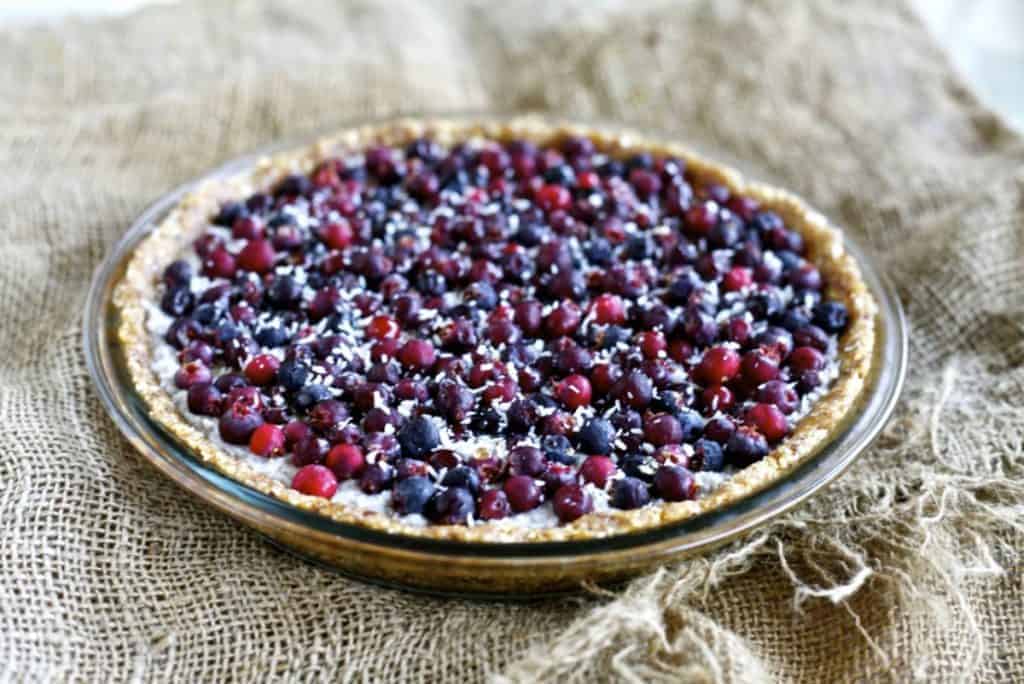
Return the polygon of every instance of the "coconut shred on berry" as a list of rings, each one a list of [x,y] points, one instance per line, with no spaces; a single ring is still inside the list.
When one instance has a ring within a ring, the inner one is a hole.
[[[156,342],[152,367],[187,419],[220,447],[261,473],[302,493],[421,525],[509,524],[543,528],[569,524],[587,515],[698,499],[738,471],[765,458],[811,410],[839,373],[837,341],[848,325],[846,305],[827,296],[828,283],[809,257],[801,234],[753,199],[696,177],[681,159],[648,154],[608,155],[586,137],[563,136],[550,143],[474,138],[448,148],[426,137],[401,146],[376,146],[322,161],[310,173],[287,175],[265,189],[223,203],[191,246],[166,266],[146,323]]]

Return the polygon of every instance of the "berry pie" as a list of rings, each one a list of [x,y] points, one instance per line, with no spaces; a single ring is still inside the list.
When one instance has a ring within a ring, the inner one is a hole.
[[[546,541],[600,537],[676,522],[741,498],[780,478],[825,445],[859,404],[874,353],[876,305],[838,231],[788,192],[745,181],[735,172],[677,147],[628,134],[522,119],[502,122],[404,120],[345,131],[308,148],[264,159],[242,174],[207,181],[185,197],[139,246],[117,291],[119,333],[134,384],[153,417],[204,463],[263,493],[344,522],[401,534],[471,541]]]

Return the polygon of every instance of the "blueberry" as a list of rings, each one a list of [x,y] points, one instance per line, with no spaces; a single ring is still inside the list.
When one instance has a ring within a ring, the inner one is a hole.
[[[845,329],[848,322],[848,313],[845,305],[840,302],[832,301],[827,301],[820,304],[816,309],[814,313],[814,323],[829,333],[838,333]]]
[[[293,225],[297,223],[295,218],[291,213],[279,212],[270,218],[267,222],[268,228],[273,229],[288,225]]]
[[[747,427],[740,427],[733,434],[727,442],[726,455],[730,463],[738,467],[745,467],[765,457],[769,451],[769,447],[766,438],[755,430]]]
[[[203,325],[211,325],[221,318],[224,312],[223,306],[215,302],[207,302],[196,307],[193,316],[196,321]]]
[[[611,497],[611,503],[615,508],[624,509],[635,509],[646,505],[650,500],[649,488],[647,483],[634,477],[625,477],[614,482]]]
[[[301,297],[302,291],[302,285],[293,277],[289,275],[281,275],[274,280],[267,293],[270,303],[280,308],[286,308],[298,302]]]
[[[801,257],[795,253],[788,250],[778,250],[780,251],[773,252],[782,264],[784,270],[789,271],[799,267],[803,261]]]
[[[438,430],[433,421],[428,416],[418,416],[408,421],[398,432],[398,440],[404,456],[414,458],[422,459],[440,444],[440,438]]]
[[[682,428],[683,441],[688,443],[696,440],[700,437],[704,430],[705,422],[699,413],[691,409],[684,408],[675,413],[675,416]]]
[[[386,463],[377,462],[368,466],[360,478],[359,482],[359,486],[362,491],[367,494],[375,494],[387,489],[391,488],[394,480],[394,469]]]
[[[283,346],[287,341],[289,336],[286,330],[279,326],[265,326],[258,329],[254,336],[255,340],[262,346],[266,348],[270,348]]]
[[[186,260],[176,260],[166,267],[163,275],[164,283],[170,287],[175,287],[188,285],[193,275],[193,268]]]
[[[659,396],[652,400],[652,408],[658,411],[664,412],[676,416],[683,410],[687,408],[687,402],[685,397],[677,391],[667,390],[661,392]]]
[[[627,258],[638,261],[650,258],[655,254],[655,244],[649,235],[645,234],[639,234],[631,237],[626,245],[625,254]]]
[[[276,193],[280,195],[301,195],[308,194],[312,189],[312,183],[306,176],[298,174],[292,174],[287,176],[279,182],[276,188]]]
[[[637,169],[651,169],[654,165],[654,161],[652,155],[646,152],[641,152],[631,156],[627,159],[625,164],[626,168],[631,171]]]
[[[392,493],[392,506],[399,513],[405,515],[418,514],[422,513],[428,501],[435,492],[434,484],[426,477],[417,475],[398,481],[394,486]]]
[[[613,256],[612,247],[609,241],[600,237],[596,237],[585,244],[584,249],[584,253],[587,259],[594,265],[606,265],[610,263]]]
[[[567,164],[559,164],[546,170],[544,174],[544,179],[545,183],[566,186],[570,186],[574,184],[576,179],[575,174],[572,167]]]
[[[805,327],[811,322],[811,318],[806,310],[799,308],[786,310],[779,322],[780,326],[792,332]]]
[[[776,213],[769,211],[759,211],[751,221],[751,227],[759,233],[765,233],[771,230],[784,228],[784,224],[781,218]]]
[[[606,178],[614,176],[623,176],[625,172],[625,166],[621,161],[614,159],[609,159],[596,168],[599,174],[599,175]]]
[[[575,464],[577,460],[576,456],[570,453],[571,449],[571,444],[568,438],[563,435],[546,435],[541,442],[541,448],[546,458],[551,461],[564,464],[571,465]]]
[[[227,321],[223,321],[217,328],[215,334],[217,342],[222,345],[230,341],[237,339],[241,336],[241,331],[233,322]]]
[[[741,239],[743,231],[743,227],[738,218],[730,214],[728,220],[720,220],[716,225],[712,227],[708,235],[708,241],[710,246],[716,248],[729,248],[736,244]]]
[[[219,226],[227,227],[231,227],[237,219],[248,215],[248,209],[244,204],[234,201],[230,201],[223,204],[216,215],[212,218],[212,223]]]
[[[305,366],[295,359],[289,359],[280,364],[277,374],[277,379],[284,389],[290,391],[298,391],[304,386],[309,376],[309,371]]]
[[[466,302],[472,302],[482,310],[489,311],[497,305],[497,295],[492,285],[485,281],[479,281],[472,284],[464,290],[463,297]]]
[[[306,386],[299,390],[295,398],[295,403],[299,408],[304,410],[309,408],[318,403],[333,398],[330,392],[325,386],[318,384],[314,384]]]
[[[703,285],[703,281],[693,268],[687,267],[680,272],[673,281],[668,290],[669,297],[672,301],[680,303],[685,302],[693,291],[699,288]]]
[[[540,244],[543,236],[543,232],[540,226],[532,222],[524,222],[517,231],[514,238],[517,243],[525,247],[534,247]]]
[[[187,286],[179,286],[167,289],[161,300],[161,309],[169,315],[176,317],[184,315],[192,308],[195,298]]]
[[[500,431],[501,427],[501,414],[493,408],[488,407],[474,413],[470,420],[470,429],[476,432],[486,434],[494,434]]]
[[[609,421],[599,418],[592,418],[579,431],[576,436],[578,447],[584,453],[590,455],[604,455],[611,452],[612,443],[615,438],[615,430]]]
[[[619,461],[619,466],[627,476],[639,479],[649,483],[653,478],[658,467],[658,463],[652,457],[645,454],[634,453],[636,454],[628,454]]]
[[[694,446],[694,454],[691,464],[694,469],[714,472],[718,472],[723,469],[725,462],[725,456],[722,447],[719,443],[706,439],[699,439]]]
[[[452,487],[437,493],[429,499],[423,511],[424,515],[433,522],[441,524],[464,524],[475,511],[475,499],[467,489],[459,487]]]
[[[416,288],[423,294],[429,296],[439,296],[444,294],[447,289],[447,284],[443,275],[434,271],[422,271],[416,278]]]
[[[747,306],[749,311],[755,318],[766,319],[773,319],[782,314],[785,306],[780,293],[776,288],[770,288],[756,293],[750,297]]]
[[[480,486],[480,477],[476,469],[465,465],[461,465],[447,471],[441,482],[442,485],[449,487],[461,487],[466,489],[475,495],[479,492]]]

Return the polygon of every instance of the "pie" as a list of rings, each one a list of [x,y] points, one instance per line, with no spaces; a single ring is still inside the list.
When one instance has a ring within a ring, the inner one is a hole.
[[[837,229],[788,192],[745,181],[739,174],[679,147],[629,134],[522,118],[508,121],[402,120],[347,130],[300,150],[265,158],[243,173],[208,180],[186,196],[138,246],[116,291],[121,343],[134,385],[154,418],[208,466],[265,494],[343,522],[404,535],[487,542],[586,539],[650,528],[726,505],[777,480],[823,447],[859,405],[873,363],[876,305]]]

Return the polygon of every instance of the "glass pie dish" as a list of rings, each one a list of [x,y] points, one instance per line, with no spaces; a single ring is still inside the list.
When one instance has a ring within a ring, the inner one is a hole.
[[[132,381],[117,333],[120,313],[113,303],[114,286],[123,279],[127,263],[141,242],[193,188],[210,180],[229,177],[253,167],[258,160],[281,150],[313,144],[314,139],[271,146],[232,162],[161,198],[139,217],[97,272],[87,303],[84,334],[88,364],[102,398],[121,431],[163,473],[210,504],[250,526],[290,550],[349,573],[377,581],[426,590],[471,594],[518,596],[568,590],[584,581],[612,581],[667,561],[703,551],[743,533],[798,504],[843,472],[879,432],[895,405],[906,367],[906,334],[902,313],[891,289],[854,244],[845,244],[863,273],[864,284],[878,304],[874,357],[859,403],[830,434],[832,439],[786,474],[741,499],[690,519],[644,530],[594,539],[527,542],[456,541],[386,532],[331,519],[292,506],[224,476],[206,464],[150,414],[149,408]]]

